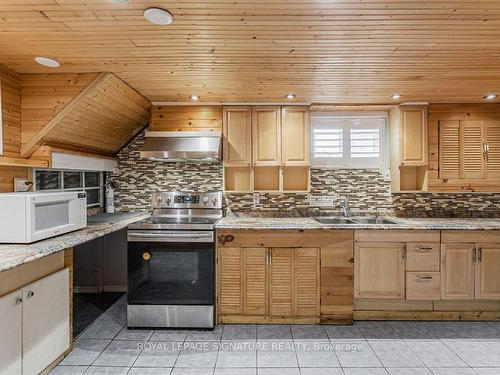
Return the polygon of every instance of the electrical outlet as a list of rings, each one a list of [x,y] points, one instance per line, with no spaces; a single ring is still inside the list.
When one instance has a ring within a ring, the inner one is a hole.
[[[255,208],[260,204],[260,193],[256,192],[254,192],[253,195],[252,207]]]
[[[31,186],[31,184],[28,179],[16,178],[14,180],[14,191],[17,192],[25,192],[29,190]]]

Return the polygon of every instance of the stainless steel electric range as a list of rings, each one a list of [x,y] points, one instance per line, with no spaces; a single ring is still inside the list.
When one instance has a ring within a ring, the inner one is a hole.
[[[128,226],[128,292],[127,321],[128,327],[157,327],[161,328],[174,327],[212,328],[214,324],[215,304],[215,242],[214,225],[222,216],[222,192],[201,193],[161,192],[153,194],[153,216],[145,220]]]

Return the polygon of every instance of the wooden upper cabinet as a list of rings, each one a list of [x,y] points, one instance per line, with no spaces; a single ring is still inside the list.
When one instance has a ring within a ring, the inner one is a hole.
[[[217,265],[218,291],[218,310],[220,315],[229,314],[243,314],[243,290],[242,281],[243,259],[243,249],[235,247],[221,247],[217,249],[218,255]]]
[[[400,243],[359,242],[355,244],[354,253],[354,298],[383,298],[400,299],[404,298],[405,284],[405,243]]]
[[[320,305],[319,297],[320,295],[320,248],[295,248],[294,264],[295,286],[294,290],[295,300],[295,316],[310,316],[319,315]]]
[[[428,158],[427,121],[427,106],[401,106],[401,164],[407,166],[423,166],[428,164]]]
[[[484,122],[486,137],[486,156],[486,174],[487,178],[491,178],[500,179],[500,121],[486,120]]]
[[[460,146],[462,151],[461,156],[462,160],[461,161],[462,169],[461,178],[468,179],[480,179],[485,178],[485,159],[483,153],[483,145],[486,141],[485,138],[483,122],[481,121],[461,121],[461,137],[460,135],[461,142]]]
[[[253,157],[254,165],[259,166],[279,166],[281,163],[281,112],[279,106],[258,106],[253,108],[252,114],[253,116],[252,126],[253,150]]]
[[[292,316],[294,312],[293,305],[294,264],[294,248],[274,248],[270,250],[270,316]]]
[[[225,107],[223,115],[223,154],[224,164],[228,166],[249,166],[252,161],[251,137],[252,111],[250,106],[245,106],[243,107]]]
[[[282,165],[291,166],[295,165],[300,166],[305,166],[309,165],[309,107],[293,106],[284,106],[282,109],[282,121],[281,125],[282,139]]]
[[[441,247],[441,299],[465,299],[469,300],[474,299],[474,243],[443,243]]]
[[[476,246],[475,286],[475,299],[491,299],[500,300],[500,243],[477,243]]]
[[[439,178],[444,179],[456,179],[460,178],[461,170],[460,166],[461,162],[460,141],[461,137],[460,126],[460,121],[454,120],[448,120],[444,121],[440,121],[438,127],[439,125]]]
[[[265,248],[243,248],[243,268],[244,290],[244,309],[243,313],[246,315],[263,315],[267,314],[267,304],[268,299],[267,288],[267,258],[268,250]]]

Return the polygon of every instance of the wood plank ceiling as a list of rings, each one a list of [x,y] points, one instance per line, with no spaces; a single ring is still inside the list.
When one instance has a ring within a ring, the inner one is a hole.
[[[283,96],[290,91],[297,95],[296,101],[326,103],[390,103],[392,93],[402,93],[402,101],[456,102],[481,102],[484,95],[490,92],[500,92],[500,1],[380,0],[351,1],[299,0],[221,0],[199,1],[188,0],[164,1],[130,0],[124,4],[106,0],[0,0],[0,62],[21,73],[58,72],[92,72],[111,71],[152,101],[187,101],[191,94],[201,95],[202,101],[284,101]],[[142,15],[144,9],[160,5],[173,13],[175,21],[171,26],[156,26],[147,22]],[[61,68],[52,70],[37,65],[32,59],[38,55],[56,58],[63,64]]]

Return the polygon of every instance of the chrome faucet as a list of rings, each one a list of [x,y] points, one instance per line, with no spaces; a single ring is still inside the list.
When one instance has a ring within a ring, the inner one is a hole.
[[[348,217],[352,216],[349,205],[349,201],[347,198],[340,203],[340,207],[344,217]]]

